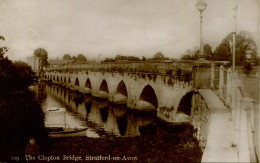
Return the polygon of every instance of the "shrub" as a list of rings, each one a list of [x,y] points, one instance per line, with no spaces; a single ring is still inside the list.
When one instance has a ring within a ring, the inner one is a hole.
[[[0,92],[10,91],[15,90],[26,88],[33,82],[33,78],[35,77],[35,73],[33,72],[32,71],[30,66],[23,62],[17,62],[13,63],[7,58],[2,58],[4,59],[0,60]]]

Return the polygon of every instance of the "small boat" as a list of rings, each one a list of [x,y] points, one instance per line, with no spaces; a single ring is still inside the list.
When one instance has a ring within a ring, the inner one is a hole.
[[[65,114],[58,118],[63,120],[64,118],[64,124],[46,124],[46,127],[49,134],[49,137],[67,137],[82,136],[86,136],[87,134],[87,129],[89,129],[85,127],[79,128],[70,128],[66,123],[66,109],[64,108],[52,107],[48,107],[46,110],[48,116],[54,116],[63,114]]]
[[[80,129],[76,128],[74,129],[66,128],[51,128],[47,129],[49,130],[49,137],[57,138],[58,137],[69,137],[82,136],[86,136],[87,134],[87,129],[89,128],[78,128]]]
[[[47,111],[64,111],[64,108],[53,107],[49,107],[48,106]]]

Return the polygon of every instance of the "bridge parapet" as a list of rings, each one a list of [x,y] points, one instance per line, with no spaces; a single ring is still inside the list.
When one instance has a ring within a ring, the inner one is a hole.
[[[119,72],[138,73],[136,72],[143,73],[156,73],[172,75],[176,74],[177,70],[179,71],[178,73],[184,74],[187,72],[191,72],[192,70],[192,66],[194,65],[193,61],[184,61],[180,60],[172,61],[168,60],[170,61],[150,61],[128,62],[115,62],[91,63],[72,65],[65,65],[58,67],[50,68],[46,68],[44,71],[75,72],[87,70],[95,71],[112,72]],[[213,62],[217,64],[220,62]]]
[[[81,71],[103,72],[104,74],[105,72],[112,73],[116,72],[123,73],[144,73],[157,74],[170,75],[187,76],[191,77],[191,71],[192,63],[188,62],[118,62],[113,62],[109,63],[92,63],[77,65],[65,65],[60,67],[50,68],[45,69],[45,72],[53,72],[55,71],[60,72],[77,73]]]
[[[232,123],[232,128],[230,127],[232,131],[232,147],[238,151],[236,156],[239,162],[256,162],[258,156],[259,159],[259,139],[255,138],[259,136],[259,131],[257,126],[260,117],[256,118],[255,113],[260,106],[256,104],[254,100],[248,97],[244,91],[242,81],[238,77],[238,72],[234,70],[234,75],[232,72],[232,68],[221,65],[220,66],[212,64],[211,66],[210,87],[224,104],[230,111],[231,115],[228,115]],[[213,156],[209,156],[210,160],[205,159],[204,161],[214,161]],[[216,155],[215,151],[212,155]]]

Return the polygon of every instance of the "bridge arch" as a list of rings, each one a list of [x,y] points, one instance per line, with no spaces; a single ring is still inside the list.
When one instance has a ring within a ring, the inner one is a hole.
[[[75,80],[75,85],[78,86],[79,86],[79,79],[77,77]]]
[[[194,93],[193,92],[189,92],[185,94],[181,99],[178,106],[177,113],[183,113],[189,116],[191,115],[192,99],[192,97]]]
[[[59,76],[57,76],[57,81],[59,81]]]
[[[49,79],[52,80],[52,76],[51,74]]]
[[[128,92],[126,88],[126,86],[123,80],[121,80],[117,87],[116,93],[119,93],[127,97],[128,97]]]
[[[55,80],[55,76],[53,76],[53,80]]]
[[[66,75],[64,78],[64,83],[66,83]]]
[[[90,89],[92,89],[91,83],[89,77],[86,81],[85,86],[86,87]]]
[[[140,100],[146,101],[150,103],[157,108],[158,106],[158,102],[157,97],[155,93],[155,91],[149,84],[144,87],[140,96],[139,99]]]
[[[103,91],[109,93],[108,87],[107,83],[105,79],[103,79],[102,84],[101,82],[100,89],[98,90]]]
[[[69,76],[68,83],[71,83],[70,77]]]
[[[60,80],[62,83],[63,79],[62,76],[61,76]]]

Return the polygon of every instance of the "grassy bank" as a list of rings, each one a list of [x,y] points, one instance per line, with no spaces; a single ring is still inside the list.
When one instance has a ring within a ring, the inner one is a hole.
[[[120,161],[125,161],[130,160],[136,162],[201,162],[202,153],[197,141],[197,140],[192,137],[192,131],[187,131],[180,133],[168,133],[161,131],[157,131],[161,134],[151,136],[125,137],[109,137],[101,138],[97,139],[84,137],[64,138],[53,138],[49,140],[48,145],[44,146],[41,150],[41,154],[44,154],[46,156],[60,156],[60,159],[64,161],[63,159],[63,155],[70,156],[81,156],[83,162],[94,161],[92,160],[88,160],[90,156],[95,157],[95,156],[112,157],[119,157],[125,160],[117,160]]]
[[[119,137],[109,136],[102,138],[75,137],[67,138],[50,138],[43,141],[38,141],[40,148],[41,155],[44,155],[45,162],[91,162],[96,161],[100,162],[101,156],[105,159],[109,159],[107,162],[115,161],[120,162],[201,162],[202,153],[197,141],[192,136],[193,131],[191,125],[185,126],[185,125],[176,127],[164,126],[167,130],[161,128],[157,128],[157,135],[149,135],[133,137]],[[0,148],[1,157],[1,161],[9,161],[13,155],[19,157],[19,162],[25,162],[24,151],[24,146],[9,146],[4,148]],[[58,157],[61,161],[56,161]]]
[[[49,145],[43,148],[41,153],[47,156],[58,156],[62,159],[63,155],[70,155],[81,156],[83,161],[85,161],[86,156],[97,156],[101,155],[105,157],[109,155],[112,157],[118,157],[122,158],[127,157],[136,157],[132,158],[139,162],[140,161],[170,162],[199,162],[202,154],[197,144],[191,140],[186,140],[182,138],[176,138],[171,135],[166,135],[162,136],[150,136],[146,137],[124,138],[115,138],[111,139],[107,138],[101,139],[92,139],[83,137],[71,138],[67,138],[51,139]]]
[[[60,138],[50,139],[47,144],[41,144],[40,147],[41,154],[45,157],[60,157],[61,162],[71,162],[76,160],[72,158],[69,160],[64,160],[64,155],[69,156],[79,157],[80,156],[82,160],[77,162],[93,162],[94,160],[86,160],[86,156],[89,159],[91,155],[92,157],[99,156],[107,157],[110,155],[112,162],[112,157],[119,157],[124,160],[118,160],[116,161],[133,162],[200,162],[202,155],[202,153],[195,140],[191,138],[183,137],[179,137],[173,134],[168,135],[148,136],[121,138],[120,137],[116,138],[105,138],[97,139],[84,137],[64,138]],[[24,148],[20,148],[6,149],[6,148],[0,151],[5,153],[5,158],[9,160],[13,156],[19,156],[20,161],[25,161],[23,154]],[[60,161],[53,160],[53,162],[58,162]]]

